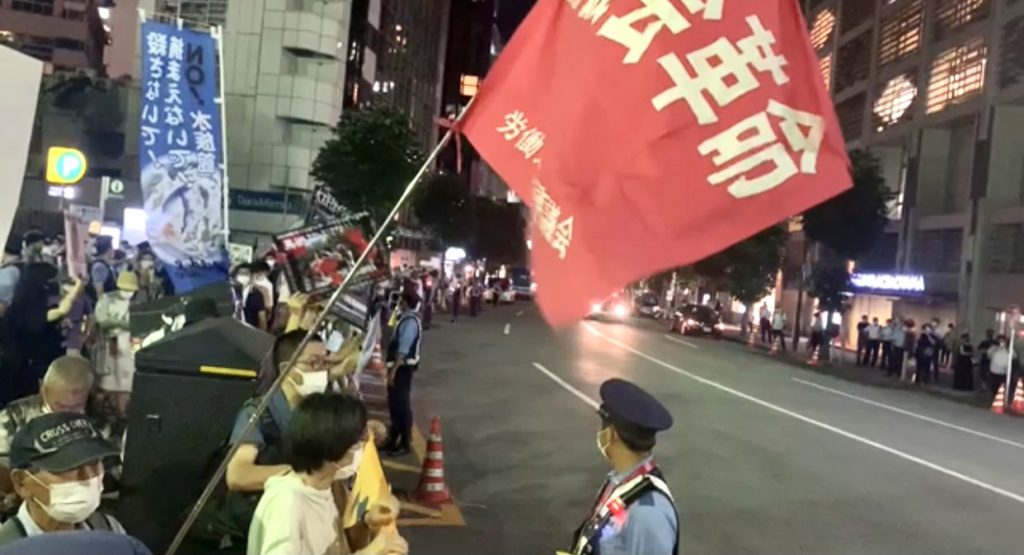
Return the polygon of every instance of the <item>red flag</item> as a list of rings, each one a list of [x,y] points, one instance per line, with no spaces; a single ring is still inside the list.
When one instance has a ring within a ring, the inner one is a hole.
[[[532,209],[533,268],[538,282],[538,301],[547,320],[555,326],[571,322],[586,314],[590,306],[628,283],[664,269],[699,260],[847,189],[851,183],[844,143],[796,0],[539,0],[490,72],[461,127],[483,157]]]

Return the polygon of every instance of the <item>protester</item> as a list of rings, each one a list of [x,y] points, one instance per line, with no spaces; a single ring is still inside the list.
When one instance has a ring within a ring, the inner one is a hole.
[[[927,384],[931,381],[932,375],[932,369],[937,350],[937,341],[930,324],[925,324],[922,329],[917,341],[915,350],[916,368],[915,384]],[[938,382],[936,375],[936,383]]]
[[[111,237],[101,235],[96,238],[94,247],[97,254],[90,265],[89,284],[88,294],[97,301],[103,294],[115,291],[117,275],[114,271],[113,266],[115,253]]]
[[[263,316],[266,323],[259,328],[265,330],[269,330],[272,325],[273,308],[275,305],[275,291],[273,283],[270,280],[270,266],[261,261],[252,264],[251,267],[253,291],[258,291],[262,298],[264,309]]]
[[[24,241],[23,254],[26,263],[45,263],[52,264],[45,258],[44,251],[47,241],[46,236],[40,230],[34,229],[26,232],[23,238]]]
[[[83,293],[84,285],[77,279],[55,308],[50,308],[50,296],[59,294],[60,287],[56,279],[57,270],[51,265],[43,263],[32,263],[25,266],[10,306],[0,322],[0,340],[4,346],[3,363],[0,372],[0,406],[12,400],[30,395],[37,391],[39,381],[52,361],[64,353],[61,322],[70,312],[77,297]]]
[[[599,493],[590,515],[578,529],[575,535],[572,553],[599,553],[605,555],[665,555],[678,553],[679,520],[673,497],[651,453],[656,445],[656,434],[669,429],[673,424],[672,416],[660,402],[636,385],[621,379],[610,379],[599,387],[602,404],[598,410],[601,420],[601,427],[597,435],[597,446],[601,455],[612,468]]]
[[[0,317],[1,319],[12,302],[22,269],[21,250],[21,239],[16,237],[10,237],[4,251],[2,261],[0,261]]]
[[[295,409],[287,432],[286,443],[290,446],[287,457],[289,469],[266,480],[265,490],[256,509],[248,535],[247,555],[311,555],[334,554],[378,555],[404,555],[409,551],[406,542],[396,532],[379,532],[380,528],[393,524],[398,512],[398,502],[392,498],[371,508],[364,517],[364,524],[374,531],[376,538],[362,549],[355,552],[347,534],[338,532],[339,510],[334,490],[340,487],[337,482],[351,479],[358,470],[368,438],[367,411],[362,402],[348,394],[316,393],[303,398]]]
[[[268,326],[267,315],[267,307],[264,296],[253,285],[251,266],[247,264],[241,264],[234,269],[232,278],[234,295],[236,302],[236,316],[249,325],[262,330],[266,330]]]
[[[954,362],[954,388],[958,390],[969,391],[974,391],[973,377],[974,371],[974,348],[971,343],[969,334],[964,332],[961,336],[957,346],[957,355]]]
[[[0,548],[0,555],[152,555],[151,551],[138,540],[129,536],[106,531],[94,530],[73,531],[52,533],[21,539]]]
[[[906,323],[895,319],[890,332],[891,342],[891,348],[887,363],[887,376],[901,377],[903,370],[906,350],[907,334],[907,330]]]
[[[139,290],[134,300],[139,303],[146,303],[151,302],[160,298],[164,295],[164,285],[162,277],[158,275],[157,271],[155,255],[149,252],[140,252],[135,271],[138,279]]]
[[[117,290],[103,294],[96,306],[96,322],[99,329],[99,343],[96,349],[96,369],[99,376],[99,386],[113,401],[120,415],[127,415],[127,406],[135,372],[134,352],[132,347],[130,327],[130,309],[132,298],[138,290],[138,282],[135,273],[126,271],[119,275],[116,282]]]
[[[959,351],[957,342],[956,327],[954,323],[950,322],[947,327],[947,330],[943,337],[940,347],[940,365],[943,367],[949,367],[951,362],[954,362],[952,354]]]
[[[881,335],[881,330],[878,318],[872,318],[871,323],[866,327],[864,332],[867,339],[867,343],[863,358],[859,365],[873,367],[877,365],[879,354]]]
[[[94,329],[94,317],[95,305],[88,295],[81,294],[76,296],[64,321],[64,342],[65,354],[76,356],[92,356],[89,346]],[[74,293],[75,283],[67,282],[61,285],[62,295],[66,297]]]
[[[258,492],[263,490],[267,479],[290,469],[285,460],[284,432],[290,425],[293,409],[305,396],[326,391],[329,381],[328,370],[325,363],[327,353],[324,343],[315,335],[299,356],[294,368],[282,385],[280,390],[272,396],[268,408],[257,422],[257,426],[247,435],[242,434],[255,413],[259,398],[250,399],[242,407],[236,419],[230,442],[242,444],[228,464],[226,474],[226,482],[229,489],[238,492]],[[265,393],[297,352],[306,334],[302,329],[287,332],[276,340],[272,354],[273,366],[265,370],[261,376],[260,393]]]
[[[772,319],[773,340],[778,342],[782,351],[786,351],[785,338],[786,315],[781,308],[776,308],[775,312]]]
[[[893,335],[893,321],[891,318],[886,320],[885,326],[882,327],[880,331],[881,347],[881,356],[878,367],[887,370],[889,366],[889,359],[892,353]]]
[[[125,534],[125,530],[115,518],[98,511],[103,490],[104,459],[118,455],[117,449],[103,438],[91,420],[78,414],[68,413],[52,413],[42,415],[28,422],[13,438],[10,457],[12,466],[11,478],[22,503],[16,516],[0,527],[0,546],[25,538],[49,533],[73,530],[102,530]]]
[[[407,292],[401,298],[402,312],[396,330],[389,343],[386,359],[388,370],[388,401],[391,420],[391,427],[384,451],[391,456],[404,456],[410,452],[413,417],[411,405],[411,391],[413,376],[419,366],[422,326],[417,310],[420,303],[420,298]]]

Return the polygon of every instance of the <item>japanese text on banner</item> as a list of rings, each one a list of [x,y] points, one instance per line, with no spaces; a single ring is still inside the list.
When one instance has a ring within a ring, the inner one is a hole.
[[[215,41],[210,35],[154,22],[146,22],[142,28],[142,98],[140,136],[140,176],[147,219],[147,237],[154,251],[170,269],[176,292],[182,293],[226,277],[227,254],[225,244],[224,197],[224,180],[222,164],[222,125],[218,97]]]

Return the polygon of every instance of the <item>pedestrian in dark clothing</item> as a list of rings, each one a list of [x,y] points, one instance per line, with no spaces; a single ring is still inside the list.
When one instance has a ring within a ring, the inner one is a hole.
[[[864,355],[867,348],[867,336],[866,329],[870,324],[868,315],[863,315],[861,320],[857,325],[857,330],[858,334],[857,339],[857,348],[856,359],[858,365],[863,365],[862,360],[864,360]]]
[[[937,318],[933,318],[931,322],[931,328],[930,333],[933,339],[935,354],[932,361],[932,370],[935,383],[939,383],[941,352],[944,346],[943,337],[939,334],[940,326],[940,320]]]
[[[973,379],[974,359],[974,349],[970,340],[969,334],[965,333],[961,335],[954,363],[954,388],[958,390],[971,391],[974,389]]]
[[[470,316],[475,317],[478,315],[482,308],[482,298],[483,292],[482,287],[478,282],[474,281],[469,285],[470,309]]]
[[[931,381],[932,369],[936,353],[937,342],[930,326],[926,323],[923,327],[917,341],[915,353],[916,363],[916,372],[915,383],[920,384],[926,384]]]
[[[452,303],[452,323],[456,323],[457,321],[460,309],[462,303],[463,289],[462,285],[457,281],[453,282]]]
[[[991,370],[991,358],[990,353],[991,349],[997,345],[993,329],[987,329],[985,333],[985,339],[981,341],[977,347],[979,358],[980,378],[983,383],[988,383]]]
[[[865,365],[873,367],[877,365],[878,361],[881,342],[881,329],[878,318],[873,318],[871,322],[865,329],[865,334],[867,337],[867,347],[864,353],[864,357],[861,362],[861,365]]]
[[[906,350],[906,346],[908,330],[905,323],[901,323],[893,325],[891,333],[891,347],[887,362],[887,375],[890,376],[900,377],[902,374]]]
[[[893,323],[892,319],[887,319],[884,328],[883,326],[880,333],[881,341],[881,357],[878,368],[887,370],[889,366],[889,360],[892,354],[893,338]]]
[[[404,456],[410,452],[413,422],[411,403],[411,391],[413,376],[420,364],[420,344],[422,332],[422,324],[417,311],[422,300],[413,292],[407,292],[402,295],[401,304],[402,313],[389,346],[387,354],[388,378],[388,397],[391,426],[387,443],[384,450],[389,456]]]
[[[953,322],[949,323],[940,348],[940,365],[947,368],[951,363],[955,363],[953,357],[953,353],[958,351],[956,339],[956,328]]]

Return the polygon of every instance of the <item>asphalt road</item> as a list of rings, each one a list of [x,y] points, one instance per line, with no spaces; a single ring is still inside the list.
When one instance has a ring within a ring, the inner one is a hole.
[[[416,555],[468,554],[549,555],[568,546],[571,532],[583,517],[608,469],[594,445],[599,420],[591,405],[603,380],[616,376],[630,379],[655,394],[674,414],[677,426],[661,436],[655,453],[680,504],[682,552],[688,555],[883,555],[959,555],[1024,553],[1024,421],[909,391],[865,387],[801,369],[724,341],[668,337],[656,326],[587,322],[559,332],[548,329],[532,304],[520,303],[452,324],[443,323],[424,338],[424,362],[414,384],[414,401],[421,428],[433,414],[443,419],[448,481],[469,525],[465,528],[414,528],[405,531]]]

